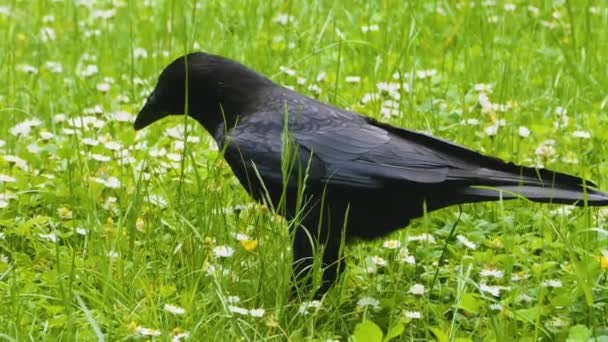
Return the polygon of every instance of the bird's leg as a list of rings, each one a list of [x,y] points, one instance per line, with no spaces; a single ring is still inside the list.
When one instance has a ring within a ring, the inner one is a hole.
[[[293,244],[293,279],[292,296],[297,298],[298,292],[307,294],[312,291],[314,255],[316,249],[322,253],[322,282],[319,289],[315,292],[314,296],[317,300],[329,290],[345,267],[344,260],[340,258],[340,240],[329,237],[324,239],[322,248],[315,248],[319,245],[318,237],[301,225],[300,227],[296,228]]]
[[[325,245],[322,261],[323,266],[322,283],[319,289],[315,292],[314,299],[320,299],[331,287],[335,283],[337,279],[344,270],[346,265],[345,260],[340,254],[340,240],[330,238]]]
[[[300,226],[295,228],[293,243],[292,278],[292,297],[298,297],[299,292],[303,294],[310,292],[312,284],[312,276],[315,239],[304,226]]]

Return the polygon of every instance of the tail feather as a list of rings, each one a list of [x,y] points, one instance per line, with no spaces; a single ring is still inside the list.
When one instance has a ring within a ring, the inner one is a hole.
[[[595,184],[589,181],[585,181],[578,177],[545,169],[536,169],[525,167],[521,167],[514,171],[497,170],[481,167],[475,170],[457,170],[450,170],[448,177],[452,180],[459,181],[471,185],[499,186],[516,185],[520,185],[533,186],[545,188],[556,188],[578,190],[582,191],[583,183],[588,188],[598,188]]]
[[[580,206],[584,206],[586,204],[590,206],[601,206],[608,205],[608,193],[590,188],[581,188],[577,189],[554,187],[547,187],[532,185],[502,185],[492,187],[472,186],[459,189],[460,194],[469,198],[472,202],[496,200],[501,198],[506,199],[510,199],[523,197],[536,202],[550,203],[569,204]]]
[[[508,199],[523,197],[535,202],[569,204],[581,206],[585,205],[594,206],[608,205],[608,193],[598,190],[595,184],[578,177],[546,169],[537,169],[526,167],[517,167],[512,164],[498,169],[480,167],[471,174],[471,171],[459,170],[453,170],[449,175],[454,179],[462,179],[464,184],[457,192],[469,201],[474,202],[496,200],[501,198]]]
[[[370,124],[380,127],[404,140],[409,144],[419,145],[434,151],[448,169],[445,182],[441,184],[437,194],[427,199],[429,208],[436,209],[458,203],[488,201],[521,197],[525,197],[533,201],[542,202],[598,206],[608,205],[608,193],[597,190],[597,186],[593,183],[574,176],[546,169],[539,169],[521,166],[511,162],[506,162],[500,159],[484,155],[477,152],[438,138],[417,132],[392,126],[368,119]],[[445,190],[455,193],[453,197],[445,194]]]

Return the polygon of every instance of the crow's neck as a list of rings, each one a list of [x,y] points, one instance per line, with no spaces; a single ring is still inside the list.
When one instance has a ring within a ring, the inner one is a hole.
[[[240,117],[247,115],[259,109],[260,104],[269,92],[268,88],[277,86],[272,81],[256,73],[244,73],[221,78],[220,80],[215,81],[211,91],[207,93],[211,96],[210,101],[200,102],[195,99],[195,103],[202,104],[202,107],[196,108],[191,108],[194,118],[206,128],[213,136],[220,126],[224,129],[229,129],[233,127],[240,121]]]

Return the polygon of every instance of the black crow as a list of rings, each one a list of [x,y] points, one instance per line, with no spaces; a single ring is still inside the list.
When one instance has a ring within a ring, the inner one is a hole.
[[[525,197],[532,201],[584,205],[608,205],[608,193],[597,190],[594,184],[577,177],[544,169],[523,167],[481,154],[461,146],[424,134],[386,124],[365,116],[320,102],[279,85],[237,62],[220,56],[199,52],[177,58],[163,70],[154,89],[133,124],[136,131],[170,114],[187,114],[199,122],[214,138],[239,181],[253,198],[278,208],[284,208],[283,214],[289,219],[297,218],[293,246],[293,267],[296,284],[310,286],[309,277],[315,245],[322,246],[323,281],[317,295],[323,294],[335,280],[344,266],[339,254],[341,242],[358,238],[373,239],[407,226],[410,220],[431,211],[456,204]]]

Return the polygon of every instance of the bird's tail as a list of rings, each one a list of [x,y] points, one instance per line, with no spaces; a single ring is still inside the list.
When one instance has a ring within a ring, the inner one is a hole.
[[[492,157],[486,156],[474,151],[441,139],[410,130],[398,128],[370,120],[371,124],[384,129],[417,146],[423,146],[432,151],[447,167],[446,180],[442,183],[438,184],[432,195],[425,199],[428,207],[432,210],[459,203],[488,201],[524,197],[537,202],[598,206],[608,205],[608,193],[600,191],[595,184],[577,177],[545,169],[538,169],[521,166]]]
[[[519,175],[509,172],[484,169],[478,170],[479,174],[479,182],[473,182],[457,189],[458,193],[473,202],[488,201],[501,199],[524,198],[537,202],[549,203],[570,204],[580,206],[601,206],[608,205],[608,193],[598,190],[594,184],[577,177],[544,169],[543,170],[521,167]]]
[[[483,187],[472,186],[459,189],[459,193],[474,202],[489,201],[502,199],[525,198],[537,202],[549,203],[570,204],[580,206],[588,205],[589,206],[601,206],[608,205],[608,193],[589,188],[584,189],[569,189],[553,188],[531,185],[508,185],[506,186]]]

